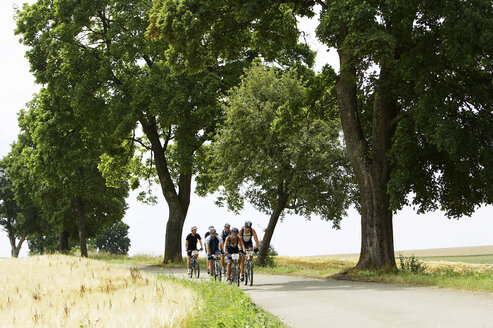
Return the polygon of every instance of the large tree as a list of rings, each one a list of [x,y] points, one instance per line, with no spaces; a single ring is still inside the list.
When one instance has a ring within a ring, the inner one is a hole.
[[[225,105],[226,117],[218,131],[211,148],[212,163],[209,167],[209,174],[202,177],[212,179],[209,191],[219,190],[230,210],[238,211],[242,208],[245,198],[257,209],[271,216],[260,247],[258,262],[264,265],[277,221],[284,216],[285,212],[303,215],[308,219],[314,214],[333,222],[334,227],[339,228],[339,223],[351,202],[354,194],[349,164],[340,140],[340,131],[334,98],[323,82],[335,76],[333,70],[327,68],[322,75],[316,76],[309,70],[304,71],[307,82],[303,82],[296,72],[286,72],[276,68],[269,68],[259,63],[247,70],[239,86],[229,92]],[[319,101],[332,97],[334,101]]]
[[[118,186],[108,186],[98,167],[102,150],[100,139],[89,134],[66,102],[50,94],[46,89],[42,89],[31,103],[27,111],[21,111],[19,118],[20,131],[19,140],[30,140],[29,144],[17,142],[10,154],[12,165],[10,170],[16,190],[16,197],[23,204],[39,209],[40,214],[37,221],[37,235],[45,236],[54,230],[66,236],[60,238],[61,244],[68,244],[69,233],[76,231],[82,256],[87,256],[87,238],[94,236],[108,226],[118,221],[123,217],[126,207],[125,199],[128,194],[127,182],[121,179]]]
[[[170,71],[169,61],[184,69],[194,60],[184,59],[171,49],[165,40],[154,40],[146,37],[152,0],[126,1],[109,0],[76,2],[68,0],[53,1],[39,0],[38,2],[19,11],[17,33],[22,35],[22,41],[31,49],[26,53],[37,81],[47,85],[50,91],[59,94],[71,93],[71,105],[86,122],[102,135],[107,136],[109,150],[103,165],[103,171],[111,175],[111,171],[130,167],[128,156],[115,156],[111,148],[120,148],[128,139],[151,154],[141,157],[150,160],[150,168],[138,167],[137,174],[158,181],[168,206],[169,215],[166,227],[164,262],[181,260],[181,237],[190,202],[192,176],[195,172],[202,146],[214,133],[217,122],[223,118],[219,104],[226,90],[236,84],[243,68],[254,58],[260,45],[249,47],[247,51],[236,54],[234,60],[225,61],[222,57],[209,56],[201,71],[193,73],[185,69]],[[287,53],[279,47],[270,48],[270,55],[283,61],[297,61],[301,58],[313,59],[313,55],[305,46],[301,46]],[[242,30],[238,42],[252,44],[257,40],[250,31]],[[282,19],[294,20],[286,10]],[[197,42],[195,52],[200,52],[201,47]],[[130,147],[126,155],[131,155],[134,148]]]
[[[324,44],[337,50],[340,61],[340,69],[336,85],[338,104],[347,150],[360,191],[362,236],[360,257],[357,267],[362,269],[395,268],[392,220],[393,212],[411,201],[421,212],[437,209],[444,210],[449,217],[469,216],[477,206],[493,203],[492,179],[493,105],[492,79],[493,75],[493,8],[490,0],[456,1],[428,1],[422,0],[400,1],[345,0],[341,1],[305,0],[281,1],[220,1],[167,0],[155,2],[152,30],[155,36],[167,40],[176,52],[189,59],[195,41],[209,44],[226,40],[221,48],[207,47],[202,57],[194,56],[194,67],[212,54],[229,58],[246,49],[235,41],[241,28],[256,31],[270,40],[269,47],[278,44],[291,46],[281,34],[267,35],[261,25],[270,23],[268,13],[277,8],[289,8],[292,14],[311,17],[320,12],[317,36]],[[235,24],[220,24],[226,20],[234,20]]]
[[[16,200],[15,199],[14,186],[10,177],[8,176],[7,171],[9,165],[8,157],[4,157],[0,162],[0,225],[7,234],[11,245],[11,256],[17,258],[21,248],[27,236],[26,225],[25,226],[26,221]]]
[[[117,177],[112,170],[128,176],[127,168],[132,169],[130,158],[138,145],[151,154],[142,156],[145,163],[148,158],[151,166],[146,169],[138,165],[137,175],[148,176],[151,182],[157,179],[169,209],[164,252],[164,261],[181,261],[181,235],[190,202],[192,176],[195,171],[197,153],[205,141],[210,139],[216,124],[222,114],[218,103],[221,93],[234,84],[251,54],[246,54],[235,62],[226,64],[213,61],[206,70],[197,74],[173,74],[168,67],[165,53],[168,48],[166,42],[149,40],[146,36],[146,29],[149,24],[148,13],[152,5],[151,0],[129,1],[90,1],[76,2],[65,0],[54,2],[41,0],[18,11],[18,33],[22,35],[22,41],[31,48],[27,54],[37,81],[47,85],[49,92],[64,97],[70,93],[70,105],[88,128],[104,138],[107,149],[101,168],[110,181]]]

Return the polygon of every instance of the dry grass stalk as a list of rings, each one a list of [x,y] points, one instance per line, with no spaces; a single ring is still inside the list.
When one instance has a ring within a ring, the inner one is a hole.
[[[1,326],[12,327],[184,327],[198,301],[191,291],[173,282],[159,280],[154,277],[120,268],[113,267],[98,261],[59,255],[14,259],[0,259],[0,310]]]

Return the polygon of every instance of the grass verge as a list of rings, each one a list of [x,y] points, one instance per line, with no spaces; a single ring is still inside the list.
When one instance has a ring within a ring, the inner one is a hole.
[[[356,258],[339,258],[323,257],[276,257],[274,267],[256,267],[257,272],[272,274],[291,275],[322,279],[327,278],[344,279],[356,281],[380,282],[421,286],[435,286],[441,288],[446,288],[479,291],[493,292],[493,265],[485,264],[476,264],[457,262],[434,261],[414,259],[423,263],[421,269],[414,272],[408,269],[393,272],[367,271],[354,270],[357,260]]]
[[[251,302],[250,298],[238,287],[224,283],[212,281],[202,280],[198,281],[194,280],[184,280],[175,278],[168,276],[160,276],[161,279],[173,281],[193,290],[197,293],[201,300],[200,305],[196,310],[194,321],[189,324],[189,327],[286,327],[279,319]]]

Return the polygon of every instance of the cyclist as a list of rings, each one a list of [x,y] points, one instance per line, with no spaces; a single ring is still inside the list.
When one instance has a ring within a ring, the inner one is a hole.
[[[216,230],[215,228],[211,228],[209,232],[210,232],[209,236],[205,239],[205,243],[206,251],[208,255],[208,274],[212,274],[213,270],[213,266],[214,254],[218,253],[222,253],[223,243],[221,237],[217,235]]]
[[[187,251],[187,273],[190,273],[190,268],[191,254],[193,250],[197,250],[197,241],[201,242],[200,243],[201,249],[200,247],[199,251],[203,251],[203,246],[200,235],[197,232],[197,228],[198,227],[194,226],[191,228],[191,232],[186,238],[185,247]]]
[[[224,229],[221,233],[221,237],[223,241],[225,241],[227,237],[231,234],[230,225],[229,223],[225,223],[224,225]],[[225,265],[225,260],[224,251],[221,257],[221,264],[223,268],[223,274],[227,273],[224,271],[226,270]]]
[[[232,259],[230,255],[232,254],[239,253],[240,255],[240,263],[241,261],[241,251],[244,251],[244,246],[242,240],[238,237],[239,231],[237,228],[232,228],[231,233],[224,242],[223,249],[226,256],[227,263],[227,279],[230,280]]]
[[[246,250],[253,250],[257,253],[258,251],[259,243],[256,231],[252,227],[252,222],[250,221],[245,221],[244,227],[243,227],[239,233],[240,239],[243,242],[245,251]],[[244,281],[244,266],[245,262],[243,258],[240,263],[241,273],[241,281]],[[253,245],[252,236],[255,241],[255,245],[256,245],[255,249],[253,249]]]

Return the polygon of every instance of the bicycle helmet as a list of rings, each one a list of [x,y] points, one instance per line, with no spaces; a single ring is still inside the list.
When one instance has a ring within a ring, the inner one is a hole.
[[[209,226],[208,229],[210,233],[210,230],[214,229],[216,227],[212,226]]]
[[[224,226],[225,228],[229,228],[230,226],[230,224],[229,223],[225,223]]]
[[[232,228],[231,230],[231,234],[238,234],[239,232],[240,231],[236,228]]]
[[[245,221],[244,227],[247,228],[251,228],[252,226],[252,222],[250,221]]]
[[[214,227],[209,230],[210,234],[215,233],[216,233],[216,229]]]
[[[196,226],[192,226],[191,229],[191,231],[196,230],[197,230],[197,227]]]

